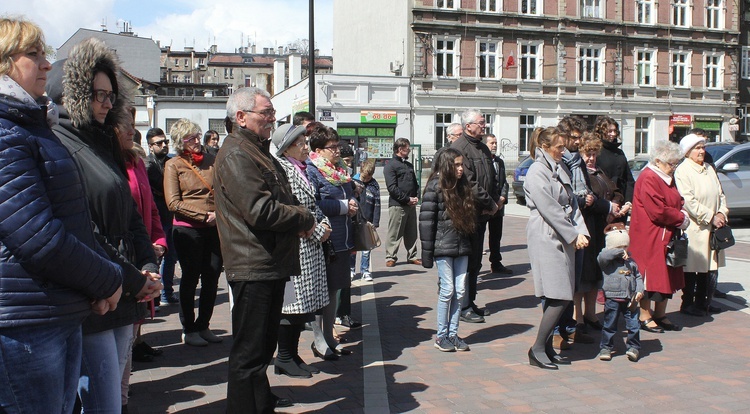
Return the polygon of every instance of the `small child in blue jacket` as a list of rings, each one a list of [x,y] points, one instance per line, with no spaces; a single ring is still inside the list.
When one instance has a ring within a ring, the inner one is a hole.
[[[379,227],[381,207],[379,183],[373,177],[375,169],[375,159],[368,159],[361,164],[359,173],[353,177],[357,181],[356,185],[361,183],[361,191],[358,196],[359,207],[363,217],[377,228]],[[363,251],[361,255],[360,268],[363,280],[368,282],[373,280],[370,268],[370,257],[371,251]],[[356,251],[352,255],[351,271],[354,279],[356,260]]]
[[[630,361],[637,362],[639,357],[640,342],[639,335],[639,310],[638,303],[643,296],[644,284],[636,263],[629,256],[627,251],[630,241],[628,233],[623,223],[612,223],[605,228],[605,248],[598,254],[598,261],[603,273],[603,289],[605,297],[605,310],[600,348],[599,359],[605,361],[611,360],[614,349],[614,337],[618,330],[619,315],[623,314],[628,332],[626,355]]]

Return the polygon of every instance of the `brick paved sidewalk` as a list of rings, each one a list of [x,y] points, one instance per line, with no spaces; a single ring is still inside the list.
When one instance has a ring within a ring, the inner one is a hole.
[[[534,294],[525,242],[525,218],[510,216],[506,218],[503,246],[504,264],[515,272],[509,277],[490,274],[487,255],[477,302],[493,312],[483,324],[460,323],[459,333],[471,347],[470,353],[442,353],[433,348],[437,289],[437,271],[399,262],[396,267],[385,269],[383,247],[373,253],[374,283],[355,281],[352,291],[355,318],[366,322],[364,329],[343,333],[353,354],[332,362],[317,360],[310,351],[312,332],[304,332],[300,344],[300,356],[323,371],[311,379],[293,379],[268,373],[275,393],[296,401],[294,407],[276,412],[300,413],[305,412],[414,412],[437,413],[522,412],[673,412],[746,411],[750,405],[750,364],[744,355],[750,338],[750,319],[745,308],[703,318],[687,317],[676,312],[679,306],[679,292],[668,306],[671,321],[685,325],[684,331],[659,334],[641,332],[641,361],[632,364],[624,355],[624,337],[620,334],[613,361],[605,362],[597,360],[598,344],[575,346],[565,353],[574,363],[551,372],[529,366],[526,355],[542,313]],[[223,277],[211,328],[225,339],[224,343],[200,349],[181,345],[177,306],[164,306],[156,321],[144,326],[145,337],[151,345],[161,346],[166,352],[153,363],[135,363],[129,412],[134,413],[191,412],[200,413],[219,413],[225,410],[227,360],[231,339],[227,290]]]

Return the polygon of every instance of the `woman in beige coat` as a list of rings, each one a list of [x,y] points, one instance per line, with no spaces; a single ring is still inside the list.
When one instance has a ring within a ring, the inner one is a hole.
[[[688,315],[703,316],[710,312],[721,312],[720,308],[711,306],[711,302],[718,278],[718,268],[725,265],[724,252],[712,250],[710,244],[711,229],[725,226],[729,215],[725,197],[715,170],[711,165],[705,162],[705,138],[690,134],[680,140],[680,148],[686,159],[677,167],[675,174],[676,185],[684,201],[684,209],[688,212],[690,223],[686,231],[688,238],[688,260],[684,270],[685,280],[680,311]]]

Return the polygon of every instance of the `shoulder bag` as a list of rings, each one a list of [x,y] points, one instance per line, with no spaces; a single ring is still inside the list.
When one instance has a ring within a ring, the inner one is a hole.
[[[373,224],[366,220],[362,215],[359,209],[353,219],[353,229],[354,251],[368,251],[378,247],[382,244],[376,229]]]
[[[711,232],[710,243],[712,250],[718,251],[733,246],[735,242],[732,231],[729,225],[724,226],[719,228],[714,228]]]
[[[668,266],[676,268],[685,266],[687,264],[688,252],[688,239],[681,230],[678,230],[673,236],[667,246],[666,262]]]

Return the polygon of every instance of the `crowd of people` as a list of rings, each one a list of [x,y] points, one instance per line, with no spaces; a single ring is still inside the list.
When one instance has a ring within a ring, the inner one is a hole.
[[[291,124],[276,126],[276,113],[268,93],[252,86],[236,90],[227,100],[227,134],[221,146],[219,132],[202,129],[188,118],[176,121],[168,134],[156,127],[146,132],[147,153],[136,143],[135,110],[121,81],[122,71],[116,52],[97,39],[86,39],[73,48],[65,61],[48,63],[41,29],[27,20],[0,18],[0,187],[5,196],[0,203],[0,296],[1,375],[10,382],[0,389],[0,407],[10,412],[72,412],[78,399],[83,412],[126,412],[131,360],[149,361],[162,353],[139,338],[147,312],[179,303],[183,344],[200,348],[224,341],[210,329],[221,272],[226,276],[232,300],[232,332],[227,395],[228,412],[268,412],[292,402],[272,394],[266,370],[273,363],[275,374],[304,379],[321,372],[301,357],[298,344],[303,330],[312,329],[311,356],[330,361],[351,354],[336,331],[336,324],[355,330],[362,324],[352,318],[351,284],[359,272],[365,282],[373,282],[371,251],[355,252],[352,217],[359,216],[379,227],[381,205],[374,160],[358,159],[359,174],[353,175],[354,150],[333,129],[315,121],[311,113],[297,112]],[[722,310],[711,305],[724,255],[709,244],[712,230],[727,225],[728,211],[715,170],[706,159],[705,140],[697,131],[677,143],[658,142],[650,152],[651,160],[635,184],[619,141],[619,124],[604,115],[591,128],[579,117],[565,116],[556,127],[536,128],[529,151],[534,158],[523,186],[530,212],[526,235],[536,296],[542,299],[542,318],[528,356],[530,365],[549,370],[571,363],[557,352],[577,343],[594,343],[592,330],[601,331],[599,360],[610,360],[620,314],[626,319],[628,360],[639,359],[640,330],[657,333],[682,329],[666,317],[666,303],[679,290],[683,290],[681,312],[694,316]],[[443,352],[471,350],[458,333],[459,322],[482,323],[491,313],[476,303],[487,227],[492,273],[513,274],[502,262],[500,246],[508,187],[504,162],[497,154],[497,137],[488,133],[482,112],[469,108],[447,130],[448,144],[437,152],[427,184],[421,190],[410,158],[410,140],[395,139],[392,158],[383,167],[389,214],[384,267],[396,267],[402,240],[407,263],[437,270],[437,320],[434,347]],[[684,231],[689,237],[686,266],[667,262],[668,245]],[[175,293],[175,264],[180,263],[179,295]],[[604,321],[597,319],[596,302],[604,303]],[[45,394],[32,393],[31,385],[44,387]]]

